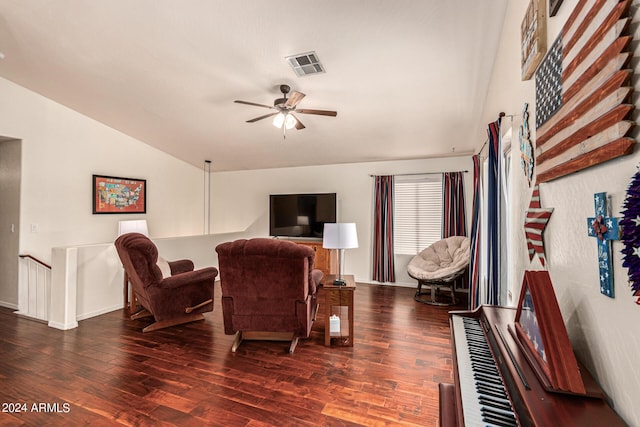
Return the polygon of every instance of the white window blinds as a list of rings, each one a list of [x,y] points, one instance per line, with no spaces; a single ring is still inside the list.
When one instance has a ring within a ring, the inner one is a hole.
[[[403,254],[414,255],[433,243],[441,239],[442,231],[442,179],[441,174],[426,175],[406,177],[396,177],[394,191],[394,249],[396,254]]]

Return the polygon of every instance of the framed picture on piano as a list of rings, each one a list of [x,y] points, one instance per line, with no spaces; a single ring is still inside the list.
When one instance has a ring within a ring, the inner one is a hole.
[[[551,280],[547,271],[526,271],[524,278],[516,314],[513,334],[515,339],[540,381],[548,391],[560,392],[573,394],[586,395],[587,391],[567,333],[566,328],[556,298]]]

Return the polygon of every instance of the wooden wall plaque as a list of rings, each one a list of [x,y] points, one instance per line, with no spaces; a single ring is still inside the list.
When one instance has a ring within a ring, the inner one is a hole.
[[[547,48],[546,37],[546,18],[545,14],[546,6],[546,0],[530,0],[530,1],[521,25],[521,76],[523,81],[528,80],[532,77],[536,69],[544,57]]]
[[[535,153],[538,183],[549,181],[632,152],[636,141],[628,136],[635,123],[628,118],[635,105],[630,104],[632,70],[628,67],[630,55],[629,48],[632,37],[625,34],[630,20],[628,12],[631,0],[602,0],[593,2],[579,2],[536,72],[536,148]]]

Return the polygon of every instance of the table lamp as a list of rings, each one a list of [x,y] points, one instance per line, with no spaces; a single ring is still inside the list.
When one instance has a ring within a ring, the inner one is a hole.
[[[344,249],[357,248],[358,244],[356,227],[356,223],[325,223],[323,234],[323,247],[329,249],[338,249],[339,253],[338,273],[338,279],[334,280],[334,285],[339,286],[343,286],[347,284],[342,278],[343,274],[344,254]]]
[[[149,237],[148,228],[146,218],[141,220],[129,220],[119,221],[118,226],[118,236],[128,233],[136,232],[144,235]]]

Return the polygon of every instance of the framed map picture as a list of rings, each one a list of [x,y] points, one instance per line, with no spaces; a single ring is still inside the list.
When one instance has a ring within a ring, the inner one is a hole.
[[[140,179],[125,178],[97,175],[93,175],[93,214],[117,214],[140,213],[146,213],[146,197],[147,187],[146,180]]]
[[[521,76],[523,81],[531,78],[546,53],[547,46],[546,39],[546,18],[545,14],[546,6],[546,0],[530,0],[530,1],[521,25]]]

